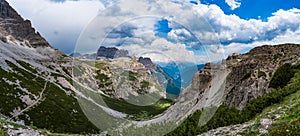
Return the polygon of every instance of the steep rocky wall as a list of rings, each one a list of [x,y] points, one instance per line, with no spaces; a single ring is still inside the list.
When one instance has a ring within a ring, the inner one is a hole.
[[[244,107],[251,99],[256,98],[270,91],[269,84],[273,74],[280,65],[287,63],[293,63],[299,61],[300,51],[300,45],[290,44],[283,44],[285,45],[269,46],[267,45],[259,47],[253,49],[248,53],[242,55],[240,54],[234,54],[228,57],[228,58],[225,62],[228,68],[232,71],[227,78],[226,87],[226,98],[224,104],[230,106],[234,106],[240,108]]]
[[[7,42],[8,40],[12,41],[16,40],[20,42],[24,42],[24,40],[26,40],[30,43],[26,45],[28,46],[39,47],[43,46],[43,47],[47,46],[46,47],[50,46],[48,42],[37,32],[35,30],[32,26],[31,22],[28,20],[24,20],[9,4],[9,3],[4,0],[0,0],[0,30],[1,34],[0,36],[2,41]],[[8,36],[11,35],[10,39],[6,36]]]

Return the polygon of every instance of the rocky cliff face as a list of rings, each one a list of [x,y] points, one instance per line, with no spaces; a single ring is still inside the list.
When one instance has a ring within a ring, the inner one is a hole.
[[[248,53],[244,54],[240,54],[236,53],[228,57],[228,59],[224,60],[222,64],[215,64],[209,63],[205,65],[203,69],[197,72],[193,77],[192,82],[180,95],[176,100],[174,105],[172,106],[159,118],[152,120],[152,122],[169,121],[177,121],[187,117],[198,110],[204,110],[203,113],[207,107],[215,106],[217,107],[222,104],[243,108],[251,99],[256,98],[270,91],[269,84],[273,74],[277,69],[280,66],[285,63],[292,63],[300,61],[300,45],[290,44],[283,44],[285,45],[267,46],[263,46],[255,48]],[[217,109],[213,109],[208,113],[213,113]],[[207,119],[210,119],[208,115]]]
[[[157,70],[157,64],[154,64],[150,58],[146,58],[140,57],[138,60],[138,62],[143,64],[147,69],[152,70]]]
[[[98,50],[97,54],[97,58],[106,58],[111,59],[123,57],[128,57],[129,55],[128,51],[124,50],[120,50],[114,47],[105,47],[101,46]]]
[[[266,45],[252,49],[249,53],[243,54],[234,54],[228,57],[228,59],[223,63],[226,63],[228,69],[231,69],[231,72],[227,78],[226,85],[226,98],[224,103],[225,105],[234,106],[239,108],[243,108],[250,100],[270,91],[269,84],[272,77],[277,68],[283,64],[288,63],[293,63],[299,61],[300,51],[300,46],[292,44],[286,44],[282,45],[270,46]]]
[[[198,87],[200,89],[191,89],[190,87],[185,90],[186,93],[192,93],[196,90],[202,90],[200,94],[207,93],[211,93],[212,88],[219,85],[211,81],[211,77],[215,78],[219,74],[224,74],[217,71],[224,71],[221,67],[225,67],[226,71],[230,71],[226,78],[224,89],[223,96],[223,100],[222,104],[230,106],[234,106],[238,108],[243,108],[251,99],[256,98],[270,91],[269,84],[272,76],[278,67],[286,63],[294,63],[300,61],[300,45],[294,44],[284,44],[282,45],[273,45],[275,46],[267,45],[263,46],[254,48],[249,52],[245,54],[234,53],[225,60],[223,60],[222,64],[213,64],[209,63],[205,65],[203,69],[196,73],[190,86]],[[200,78],[194,78],[196,77],[202,77]]]
[[[43,46],[45,47],[49,47],[49,43],[43,38],[41,36],[32,26],[31,22],[28,20],[24,20],[5,0],[1,0],[0,3],[0,27],[1,35],[0,33],[1,40],[5,42],[10,41],[16,42],[17,41],[22,43],[23,45],[35,47],[39,47]]]

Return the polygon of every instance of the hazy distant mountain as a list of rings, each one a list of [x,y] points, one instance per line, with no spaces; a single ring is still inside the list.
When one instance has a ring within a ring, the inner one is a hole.
[[[98,50],[97,54],[97,58],[102,58],[100,57],[112,59],[117,58],[124,57],[128,57],[129,55],[128,51],[124,50],[119,50],[118,48],[112,47],[105,47],[101,46]]]
[[[170,63],[168,64],[163,64],[162,68],[164,72],[174,80],[174,83],[178,89],[180,90],[176,89],[170,92],[173,94],[178,95],[179,95],[181,91],[181,87],[183,89],[187,87],[191,82],[194,74],[196,72],[204,67],[204,64],[194,65],[196,64],[184,63],[180,63],[176,64],[174,63]]]

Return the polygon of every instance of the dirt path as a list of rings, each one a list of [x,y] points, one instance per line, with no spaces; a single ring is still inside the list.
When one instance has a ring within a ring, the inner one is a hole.
[[[38,104],[38,102],[42,99],[44,91],[45,91],[47,87],[48,82],[48,80],[45,84],[43,89],[39,96],[39,97],[34,103],[22,110],[18,113],[14,115],[14,116],[9,119],[10,120],[11,120],[16,117],[20,115],[31,108],[37,104]]]

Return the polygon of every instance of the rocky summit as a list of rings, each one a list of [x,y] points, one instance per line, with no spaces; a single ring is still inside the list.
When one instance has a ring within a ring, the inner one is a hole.
[[[31,23],[29,20],[25,20],[11,7],[9,5],[5,0],[1,0],[0,3],[0,29],[1,33],[0,36],[1,40],[5,42],[10,41],[19,41],[23,44],[27,46],[37,47],[38,46],[46,46],[44,47],[50,46],[46,40],[33,28]]]
[[[128,57],[129,55],[128,51],[124,50],[119,50],[118,48],[112,47],[105,47],[101,46],[98,50],[97,55],[98,60],[100,58],[106,58],[111,59],[123,57]]]
[[[142,63],[147,69],[152,70],[157,70],[157,64],[154,64],[150,58],[146,58],[140,57],[138,60],[138,62]]]
[[[72,59],[50,46],[46,40],[37,33],[35,29],[32,28],[30,21],[23,19],[6,1],[2,0],[0,2],[0,36],[1,34],[0,48],[0,112],[4,119],[19,125],[35,126],[39,128],[44,128],[53,132],[76,133],[82,133],[86,132],[92,133],[99,130],[90,122],[88,120],[81,109],[77,99],[78,98],[75,87],[72,85],[73,81],[71,76],[72,70]],[[25,134],[31,135],[26,132],[26,127],[18,132],[14,128],[9,129],[5,128],[3,130],[12,135],[21,135],[23,130]],[[0,132],[5,125],[1,125]]]
[[[300,50],[299,45],[291,44],[285,44],[281,45],[274,45],[276,46],[267,45],[259,47],[254,48],[249,52],[243,55],[239,54],[234,54],[228,57],[228,59],[224,62],[231,71],[227,79],[226,84],[226,100],[224,104],[231,106],[234,106],[239,108],[243,108],[251,99],[256,98],[266,93],[270,92],[269,84],[271,79],[278,67],[282,66],[284,64],[288,63],[292,64],[298,62],[299,62]]]

